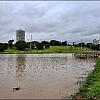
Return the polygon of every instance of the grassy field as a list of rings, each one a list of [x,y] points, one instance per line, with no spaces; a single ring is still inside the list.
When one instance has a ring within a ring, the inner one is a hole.
[[[99,57],[96,61],[96,65],[94,69],[88,76],[83,84],[81,85],[80,90],[76,95],[76,96],[78,99],[80,95],[80,98],[84,98],[81,100],[100,100],[100,59]]]
[[[65,46],[50,46],[50,48],[49,49],[37,50],[27,50],[23,51],[14,49],[8,49],[1,53],[8,54],[38,54],[51,53],[93,53],[94,51],[87,48],[83,48],[81,49],[80,47],[74,48],[76,47],[67,46],[69,47]]]

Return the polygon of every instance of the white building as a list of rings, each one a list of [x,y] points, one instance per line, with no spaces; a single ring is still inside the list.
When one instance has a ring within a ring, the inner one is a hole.
[[[16,42],[21,41],[25,41],[25,31],[24,31],[20,29],[18,30],[16,30]]]

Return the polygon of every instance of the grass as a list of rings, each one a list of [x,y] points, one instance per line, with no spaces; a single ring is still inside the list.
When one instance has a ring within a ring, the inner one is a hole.
[[[94,69],[88,76],[85,81],[81,86],[79,91],[80,92],[75,95],[81,95],[84,99],[85,100],[100,100],[100,59],[99,57],[96,61],[96,65]]]
[[[65,46],[50,46],[50,48],[49,49],[37,50],[27,50],[23,51],[14,49],[8,49],[1,53],[6,54],[38,54],[51,53],[94,53],[94,51],[87,48],[83,48],[81,49],[80,47],[74,48],[76,47],[67,46],[69,47]]]

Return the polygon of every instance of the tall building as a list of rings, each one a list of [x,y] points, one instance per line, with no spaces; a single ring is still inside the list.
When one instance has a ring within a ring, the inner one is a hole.
[[[25,31],[24,31],[20,29],[18,30],[16,30],[16,42],[21,41],[25,41]]]

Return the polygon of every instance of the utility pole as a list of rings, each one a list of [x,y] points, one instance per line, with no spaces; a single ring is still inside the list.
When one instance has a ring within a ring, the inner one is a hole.
[[[32,34],[31,36],[30,47],[31,50],[32,48]]]
[[[81,51],[82,49],[82,39],[81,41]]]
[[[98,41],[99,49],[100,51],[100,33],[99,35],[99,40]]]
[[[82,38],[81,40],[81,54],[82,52]]]
[[[35,41],[34,42],[34,50],[36,48]]]
[[[74,43],[73,41],[73,49],[74,47],[75,41]]]
[[[67,47],[68,49],[68,41],[66,41]]]

